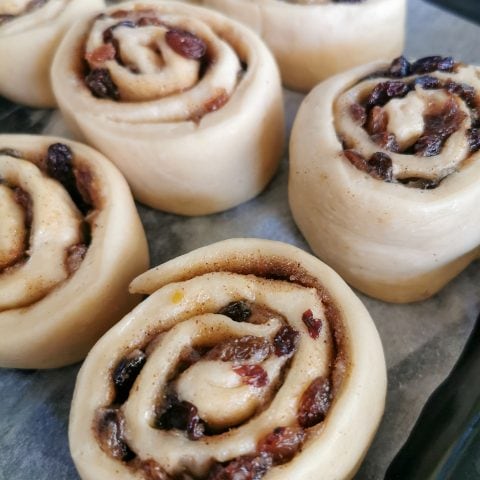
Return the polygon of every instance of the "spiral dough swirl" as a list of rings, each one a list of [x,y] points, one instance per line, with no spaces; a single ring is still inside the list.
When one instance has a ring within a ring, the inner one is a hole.
[[[390,64],[380,63],[367,65],[324,82],[305,100],[295,122],[291,142],[290,203],[297,223],[317,254],[357,288],[375,297],[394,302],[406,302],[424,299],[434,294],[478,256],[480,232],[476,205],[480,195],[478,176],[480,172],[480,84],[478,67],[457,63],[452,57],[430,56],[411,62],[400,56]]]
[[[5,0],[0,3],[0,57],[2,61],[2,67],[0,71],[0,94],[15,102],[37,107],[53,107],[57,105],[50,85],[50,70],[55,50],[66,31],[76,19],[103,6],[104,0]]]
[[[153,207],[184,214],[204,214],[228,208],[254,196],[262,189],[274,173],[281,152],[283,136],[283,110],[279,77],[273,58],[260,40],[242,26],[209,10],[175,2],[128,2],[108,9],[94,18],[79,23],[65,38],[56,56],[52,72],[54,87],[61,108],[71,125],[119,166],[130,183],[137,198]]]
[[[127,283],[147,264],[147,252],[144,234],[127,188],[116,170],[99,154],[84,146],[49,137],[17,136],[1,135],[0,140],[0,294],[0,366],[38,368],[64,365],[82,358],[93,342],[124,312],[135,304],[136,298],[125,295]],[[122,241],[113,240],[111,193],[116,192],[118,203],[132,230]],[[125,266],[115,266],[121,255],[130,253],[138,247],[138,258],[128,260]],[[103,250],[118,243],[118,250],[108,259]],[[113,306],[112,293],[122,293],[125,298]],[[111,290],[107,295],[102,290],[106,284]],[[88,283],[90,288],[87,293],[81,291]],[[98,275],[99,266],[103,272]]]
[[[203,5],[214,8],[244,23],[254,29],[270,47],[279,65],[283,81],[287,87],[307,92],[325,78],[358,65],[385,58],[392,58],[403,51],[406,7],[406,0],[195,0]]]
[[[376,332],[363,308],[333,272],[305,253],[283,244],[266,241],[239,239],[219,243],[199,250],[147,272],[132,283],[131,290],[150,294],[149,298],[103,339],[88,358],[77,383],[70,425],[71,454],[83,479],[98,478],[115,471],[119,478],[160,478],[233,479],[242,474],[257,478],[313,479],[319,467],[325,472],[325,478],[345,478],[356,468],[375,429],[383,407],[385,374],[382,350]],[[339,467],[330,465],[336,441],[334,427],[339,409],[351,420],[366,401],[374,414],[363,426],[356,445],[348,453]],[[313,273],[320,268],[323,279],[345,294],[345,298],[334,300]],[[347,321],[342,317],[359,307],[353,318]],[[367,382],[361,385],[365,369],[370,362]],[[354,339],[358,327],[365,336],[362,340]]]

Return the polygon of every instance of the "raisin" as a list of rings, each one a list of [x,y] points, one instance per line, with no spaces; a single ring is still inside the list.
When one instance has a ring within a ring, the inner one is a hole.
[[[395,98],[400,98],[405,96],[410,90],[410,86],[402,81],[388,81],[377,84],[370,94],[367,100],[367,107],[381,106],[385,105],[390,99]]]
[[[432,89],[436,89],[440,88],[441,84],[440,80],[438,78],[431,76],[427,75],[423,75],[423,76],[418,77],[414,80],[413,84],[414,86],[418,85],[422,88],[426,90]]]
[[[399,181],[403,184],[411,188],[417,188],[426,190],[429,189],[433,189],[439,186],[439,180],[434,180],[416,177],[412,177],[410,178],[400,179]]]
[[[174,395],[168,397],[166,407],[162,415],[156,420],[156,427],[168,430],[171,429],[178,429],[184,431],[186,431],[189,439],[194,441],[198,440],[204,436],[205,428],[205,424],[198,414],[198,410],[192,403],[185,401],[181,401]]]
[[[411,67],[410,63],[403,55],[393,60],[387,72],[389,76],[399,78],[405,77],[411,74]]]
[[[252,313],[248,320],[248,322],[256,325],[265,324],[269,322],[270,320],[275,319],[281,321],[283,317],[281,314],[269,308],[259,304],[252,304],[251,307]]]
[[[96,68],[91,70],[89,74],[85,78],[86,85],[94,96],[98,98],[117,100],[121,98],[117,87],[112,80],[109,70],[104,68]]]
[[[228,102],[229,98],[229,96],[227,92],[223,89],[222,90],[222,91],[215,96],[208,100],[204,105],[204,109],[206,113],[208,113],[216,111],[222,107]]]
[[[98,438],[102,449],[116,459],[127,461],[134,459],[135,455],[128,446],[124,439],[124,425],[125,421],[121,412],[117,409],[110,408],[100,409],[97,426]]]
[[[390,156],[382,152],[376,152],[371,157],[368,162],[369,173],[375,178],[390,182],[393,178],[393,164]]]
[[[348,149],[343,152],[346,157],[350,162],[350,163],[358,169],[364,171],[368,171],[368,165],[366,159],[361,154],[354,150]]]
[[[137,26],[134,21],[126,20],[117,23],[111,26],[105,30],[104,31],[102,35],[104,44],[105,43],[110,43],[114,40],[113,34],[114,30],[120,27],[133,28]]]
[[[419,156],[428,157],[437,155],[440,153],[443,143],[442,138],[438,135],[422,135],[413,146],[415,155]]]
[[[118,19],[127,17],[129,15],[129,11],[125,10],[118,10],[116,11],[111,13],[110,16],[112,18]]]
[[[441,138],[445,139],[457,130],[464,119],[465,119],[466,115],[462,110],[460,110],[456,102],[452,98],[437,111],[424,115],[425,127],[425,134],[435,134],[440,136]]]
[[[205,43],[202,39],[188,31],[177,29],[172,29],[167,32],[165,38],[168,46],[178,54],[188,59],[200,60],[205,55],[207,48]]]
[[[458,106],[454,99],[452,98],[439,109],[424,115],[425,126],[424,133],[417,141],[414,145],[413,149],[416,155],[427,157],[434,156],[439,154],[446,139],[459,128],[466,115]]]
[[[243,456],[224,464],[216,464],[211,470],[206,480],[261,480],[272,466],[272,460],[270,456],[263,454],[256,456]]]
[[[345,150],[344,153],[348,160],[358,169],[367,172],[374,178],[392,182],[393,176],[393,163],[391,159],[387,154],[380,152],[375,152],[369,160],[364,157],[354,150]]]
[[[375,134],[371,136],[371,140],[379,146],[392,152],[399,152],[400,148],[396,140],[396,137],[393,133],[384,132]]]
[[[312,339],[316,339],[319,337],[322,327],[322,320],[320,319],[314,318],[313,313],[310,309],[305,311],[302,316],[302,320],[307,327],[309,334]]]
[[[460,96],[465,102],[468,106],[472,108],[476,106],[477,102],[477,98],[475,88],[467,84],[463,83],[459,83],[450,81],[445,84],[445,89],[450,93]]]
[[[436,71],[452,71],[455,65],[454,59],[452,57],[428,56],[420,59],[413,63],[411,67],[413,74],[419,74],[430,73]]]
[[[141,462],[139,469],[143,475],[146,480],[171,480],[171,478],[168,474],[156,461],[150,459],[145,461]]]
[[[115,402],[120,404],[125,402],[127,399],[134,382],[144,365],[147,357],[143,351],[136,349],[118,363],[114,370],[113,369],[112,378],[116,392]]]
[[[212,360],[231,361],[253,361],[256,363],[260,363],[270,356],[272,349],[271,343],[266,339],[260,337],[250,336],[246,336],[225,342],[224,342],[216,346],[207,354],[206,359]]]
[[[474,128],[480,128],[480,108],[474,108],[470,110],[471,122],[471,127]]]
[[[116,50],[114,46],[110,43],[99,46],[91,52],[88,52],[85,56],[86,60],[91,64],[96,65],[104,63],[106,61],[114,59],[116,55]]]
[[[203,106],[191,115],[190,120],[198,123],[202,119],[204,115],[218,110],[224,106],[228,101],[230,97],[229,96],[225,89],[219,89],[219,92],[204,103]]]
[[[150,26],[164,26],[164,23],[156,17],[154,16],[143,16],[138,20],[137,24],[139,27]]]
[[[252,311],[249,305],[246,301],[238,301],[230,303],[226,306],[221,309],[218,313],[226,316],[237,322],[243,322],[247,320],[252,315]]]
[[[82,213],[86,213],[89,209],[89,205],[84,200],[77,187],[75,175],[73,169],[73,153],[69,146],[61,143],[56,143],[49,146],[45,162],[47,173],[53,178],[62,184],[69,194],[76,205]]]
[[[273,342],[275,350],[275,354],[279,357],[289,355],[296,350],[296,349],[300,336],[299,332],[290,326],[282,326],[275,336]]]
[[[355,122],[362,126],[365,124],[367,117],[366,109],[358,103],[354,103],[350,105],[350,113],[352,117]]]
[[[61,143],[56,143],[49,146],[47,153],[46,161],[47,173],[65,186],[68,186],[76,180],[73,172],[73,152],[69,146]]]
[[[233,371],[242,378],[243,383],[257,388],[264,387],[268,382],[268,375],[266,371],[259,365],[241,365],[239,366],[233,367]]]
[[[467,137],[471,152],[476,152],[480,150],[480,130],[476,128],[472,128],[472,129],[467,130]]]
[[[66,263],[67,269],[70,275],[77,271],[80,267],[80,266],[84,259],[88,249],[88,246],[82,243],[73,245],[67,249],[67,254]]]
[[[373,107],[368,116],[367,130],[371,135],[384,132],[387,130],[388,120],[388,116],[386,112],[379,106]]]
[[[305,433],[303,429],[298,427],[277,427],[274,431],[261,440],[258,445],[258,450],[265,453],[271,457],[275,465],[277,465],[285,463],[291,460],[300,449],[305,437]]]
[[[437,67],[438,70],[444,72],[450,72],[454,70],[455,64],[453,57],[444,57],[438,62]]]
[[[323,421],[327,414],[331,404],[331,390],[330,379],[322,377],[317,377],[304,392],[301,398],[298,413],[298,421],[301,427],[308,428],[313,426]]]

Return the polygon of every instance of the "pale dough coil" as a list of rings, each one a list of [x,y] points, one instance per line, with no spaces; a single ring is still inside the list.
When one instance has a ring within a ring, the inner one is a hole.
[[[63,35],[78,18],[104,6],[104,0],[7,0],[0,3],[0,94],[15,102],[35,107],[52,107],[56,106],[50,82],[50,69],[55,51]]]
[[[342,1],[322,0],[197,0],[197,2],[216,9],[248,25],[262,37],[272,50],[279,65],[283,81],[286,86],[295,90],[308,91],[325,78],[340,72],[365,63],[386,58],[393,58],[403,51],[405,31],[406,0],[346,0]]]
[[[0,366],[19,368],[52,368],[72,363],[84,358],[91,347],[102,334],[140,301],[140,296],[128,294],[128,286],[131,280],[148,266],[148,251],[145,235],[128,186],[118,170],[100,154],[87,146],[58,138],[21,135],[0,135]]]
[[[176,213],[190,215],[207,214],[227,209],[253,197],[263,189],[276,170],[283,146],[283,107],[279,75],[273,58],[261,40],[244,26],[210,10],[170,1],[118,3],[102,14],[78,23],[65,38],[56,55],[52,71],[52,79],[59,106],[71,126],[119,166],[130,184],[137,199],[152,207]]]
[[[396,58],[391,65],[384,63],[371,64],[332,78],[319,85],[303,102],[294,124],[290,147],[291,157],[289,185],[290,203],[295,220],[315,253],[351,284],[368,295],[391,302],[408,302],[422,300],[436,293],[478,256],[480,241],[480,217],[478,206],[480,199],[480,96],[479,67],[456,63],[451,57],[431,56],[411,63],[403,57]]]
[[[275,241],[252,239],[232,239],[201,248],[150,270],[132,282],[130,291],[150,296],[103,337],[91,351],[78,376],[71,412],[69,434],[71,454],[82,479],[115,478],[119,480],[187,479],[210,480],[249,478],[302,480],[331,479],[350,479],[361,462],[374,435],[383,411],[386,389],[385,363],[380,339],[371,318],[359,300],[335,272],[312,256],[292,246]]]

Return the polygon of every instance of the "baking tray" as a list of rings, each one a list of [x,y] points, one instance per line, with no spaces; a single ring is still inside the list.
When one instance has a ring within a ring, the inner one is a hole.
[[[407,438],[429,396],[449,373],[465,345],[480,307],[480,262],[475,262],[438,294],[427,301],[410,305],[391,305],[359,295],[371,313],[383,340],[389,375],[388,394],[385,415],[376,438],[357,476],[356,480],[383,479],[390,462]],[[68,450],[67,431],[69,408],[79,364],[61,369],[45,371],[0,370],[0,480],[79,480]],[[247,236],[274,239],[290,243],[309,251],[290,214],[287,197],[288,162],[286,152],[278,173],[263,194],[251,201],[227,212],[204,217],[188,218],[163,213],[138,205],[140,214],[148,236],[153,266],[201,246],[226,238]],[[434,54],[452,55],[458,60],[480,64],[480,51],[477,46],[480,27],[421,0],[411,0],[409,4],[408,35],[406,54],[413,58]],[[28,132],[54,134],[66,134],[65,127],[58,112],[24,108],[0,98],[0,132]],[[288,132],[303,95],[285,91]],[[477,461],[475,478],[480,478],[480,466]],[[424,455],[419,450],[417,459]]]

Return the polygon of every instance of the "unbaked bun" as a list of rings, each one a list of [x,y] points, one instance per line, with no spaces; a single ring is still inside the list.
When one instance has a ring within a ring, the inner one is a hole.
[[[15,102],[37,107],[54,107],[56,103],[51,88],[49,75],[54,52],[63,35],[73,22],[80,17],[104,6],[104,0],[2,0],[0,5],[0,94]]]
[[[478,256],[480,241],[480,155],[479,111],[480,68],[454,62],[451,57],[433,56],[410,63],[402,56],[391,64],[377,63],[361,67],[325,81],[306,98],[295,121],[290,146],[291,160],[289,195],[294,218],[315,253],[355,287],[373,297],[392,302],[410,302],[424,299],[434,294]]]
[[[58,367],[80,360],[103,333],[139,302],[141,296],[128,294],[128,283],[148,266],[148,253],[145,235],[127,184],[118,171],[99,153],[86,146],[59,138],[0,134],[0,367],[45,368]]]
[[[69,434],[72,456],[82,479],[173,479],[224,480],[241,478],[273,480],[318,480],[318,473],[325,480],[351,478],[366,452],[383,412],[386,388],[385,362],[379,336],[366,309],[338,275],[311,255],[286,244],[266,240],[234,239],[213,244],[172,260],[143,274],[132,282],[130,291],[150,296],[103,337],[89,354],[78,376],[71,412]]]
[[[197,0],[202,4],[215,8],[253,28],[265,41],[271,49],[279,65],[283,81],[286,86],[295,90],[308,91],[322,80],[334,74],[371,61],[395,57],[401,53],[404,45],[406,5],[406,0],[232,0]]]
[[[126,176],[137,199],[152,207],[176,213],[190,215],[207,214],[227,209],[251,198],[262,190],[275,172],[283,147],[283,106],[279,76],[272,56],[259,38],[243,26],[207,9],[170,1],[146,2],[123,3],[110,8],[97,17],[80,22],[66,36],[56,55],[52,71],[53,85],[61,110],[75,130],[115,162]]]

